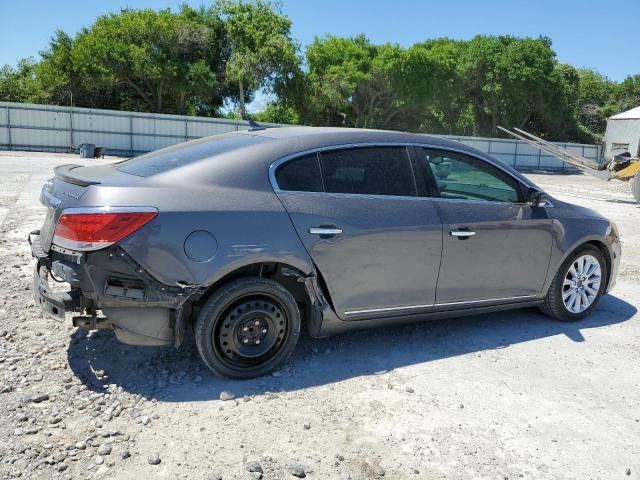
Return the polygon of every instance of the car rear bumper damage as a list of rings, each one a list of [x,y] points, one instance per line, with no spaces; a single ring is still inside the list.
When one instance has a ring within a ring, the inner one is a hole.
[[[89,252],[69,251],[53,245],[48,253],[41,247],[39,230],[29,234],[32,255],[36,260],[33,277],[33,293],[35,302],[48,315],[59,321],[64,321],[66,313],[74,314],[73,325],[90,329],[105,328],[113,329],[118,339],[124,343],[136,345],[154,345],[181,344],[186,323],[184,318],[189,312],[191,300],[199,297],[203,289],[197,286],[166,285],[158,281],[146,271],[122,249],[116,245],[99,251]]]

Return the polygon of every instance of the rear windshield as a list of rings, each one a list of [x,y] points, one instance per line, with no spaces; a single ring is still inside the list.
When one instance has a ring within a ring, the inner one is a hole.
[[[204,159],[208,158],[234,150],[264,142],[270,140],[268,138],[246,134],[237,134],[229,133],[201,139],[194,141],[175,145],[145,154],[119,163],[117,168],[121,171],[130,174],[145,177],[165,172]]]

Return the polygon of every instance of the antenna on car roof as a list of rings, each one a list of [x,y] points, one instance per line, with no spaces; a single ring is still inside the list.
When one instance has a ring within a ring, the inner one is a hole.
[[[254,131],[263,130],[267,128],[267,127],[261,125],[255,121],[253,120],[249,120],[249,127],[250,125],[249,131]]]

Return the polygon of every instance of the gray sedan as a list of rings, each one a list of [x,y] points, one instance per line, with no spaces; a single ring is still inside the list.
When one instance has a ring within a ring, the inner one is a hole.
[[[579,320],[590,314],[614,283],[622,251],[616,226],[596,212],[553,199],[521,174],[488,155],[458,143],[417,134],[364,130],[301,127],[252,130],[210,137],[170,147],[108,166],[61,165],[42,189],[41,200],[48,208],[45,224],[29,238],[35,261],[34,292],[37,302],[50,315],[62,320],[70,312],[74,325],[90,329],[109,328],[125,343],[140,345],[181,344],[186,334],[193,334],[202,359],[211,370],[229,377],[246,378],[265,374],[282,364],[293,353],[302,327],[316,338],[352,329],[534,306],[561,322]],[[67,291],[51,290],[50,277],[66,285]]]

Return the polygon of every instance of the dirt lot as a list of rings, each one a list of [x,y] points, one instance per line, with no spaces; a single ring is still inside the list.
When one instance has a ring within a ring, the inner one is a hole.
[[[633,201],[627,184],[603,182],[583,175],[532,175],[535,181],[562,199],[589,206],[609,216],[619,225],[623,240],[623,267],[614,292],[604,298],[596,314],[579,324],[553,322],[532,309],[349,334],[322,340],[304,339],[289,364],[272,376],[243,382],[218,379],[202,367],[191,343],[181,350],[124,347],[108,332],[88,334],[44,317],[31,299],[32,262],[26,240],[27,232],[40,226],[44,214],[37,195],[54,165],[78,160],[36,155],[20,156],[0,155],[0,279],[5,291],[0,303],[0,478],[154,478],[227,479],[278,478],[356,479],[374,478],[590,479],[640,478],[640,217],[640,208]],[[218,396],[225,390],[235,393],[236,400],[221,401]]]

